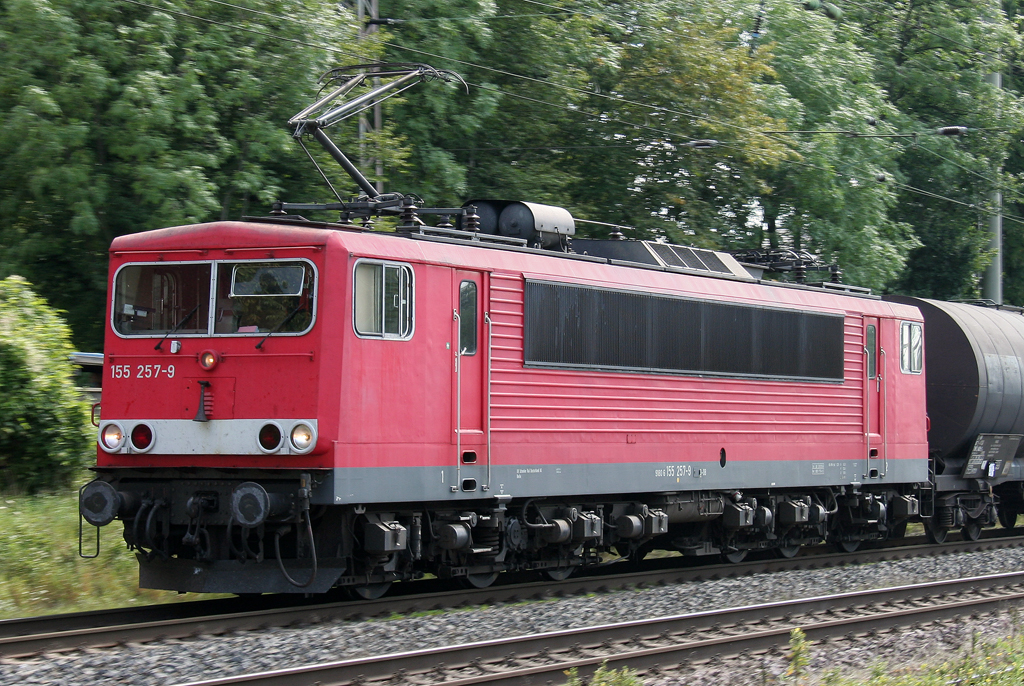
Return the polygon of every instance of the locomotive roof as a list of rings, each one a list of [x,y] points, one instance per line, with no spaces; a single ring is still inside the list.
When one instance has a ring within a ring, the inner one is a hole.
[[[216,222],[179,226],[123,235],[115,238],[110,247],[110,253],[141,252],[158,252],[205,249],[237,248],[241,246],[257,248],[291,245],[325,245],[336,228],[348,228],[359,231],[357,227],[332,227],[328,230],[327,225],[313,224],[306,226],[284,226],[244,221],[221,221]]]
[[[610,265],[651,272],[674,273],[702,278],[754,284],[775,288],[798,290],[880,302],[881,298],[866,291],[838,284],[805,285],[758,279],[748,276],[705,272],[527,247],[497,244],[441,236],[379,232],[350,225],[313,222],[296,218],[262,217],[179,226],[124,235],[115,239],[110,248],[111,255],[126,255],[134,253],[179,253],[181,259],[202,259],[202,251],[220,249],[293,247],[304,246],[324,248],[332,241],[348,244],[372,240],[385,257],[449,261],[455,264],[485,266],[482,262],[501,264],[501,269],[514,268],[508,258],[517,254],[576,262]],[[887,301],[882,308],[858,306],[848,307],[855,310],[887,310],[898,316],[920,319],[916,309]],[[466,260],[462,248],[486,248],[491,258]],[[641,286],[644,279],[623,281],[621,286]],[[434,243],[440,250],[427,248]]]

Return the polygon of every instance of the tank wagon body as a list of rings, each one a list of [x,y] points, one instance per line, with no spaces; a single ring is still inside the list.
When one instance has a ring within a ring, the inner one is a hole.
[[[1024,310],[1012,307],[995,307],[889,295],[886,299],[914,306],[923,313],[927,335],[927,409],[931,424],[928,436],[938,507],[936,519],[929,523],[932,537],[944,538],[946,529],[971,525],[969,513],[984,507],[996,495],[999,519],[1006,527],[1013,527],[1019,514],[1024,512],[1024,461],[1014,458],[1021,455],[1021,438],[1024,428]]]
[[[750,549],[774,548],[791,555],[803,544],[831,540],[847,546],[892,535],[928,501],[929,468],[922,368],[900,370],[901,330],[922,325],[917,308],[860,294],[759,282],[722,254],[717,277],[688,270],[421,235],[384,234],[347,227],[290,223],[221,222],[128,235],[112,244],[107,366],[96,481],[83,492],[83,513],[94,523],[120,516],[128,543],[139,549],[144,587],[223,592],[324,590],[340,583],[372,596],[391,581],[431,572],[485,584],[502,569],[543,568],[555,577],[596,561],[603,550],[639,555],[655,545],[740,559]]]

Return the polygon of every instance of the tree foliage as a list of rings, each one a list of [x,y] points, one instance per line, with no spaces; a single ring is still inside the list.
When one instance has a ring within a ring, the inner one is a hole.
[[[58,313],[31,290],[28,283],[20,277],[12,276],[0,282],[0,427],[0,490],[33,492],[67,485],[89,461],[95,443],[89,422],[88,405],[79,395],[74,385],[69,328]]]
[[[388,56],[407,59],[421,50],[466,73],[477,92],[457,105],[431,105],[432,122],[446,122],[445,106],[467,113],[456,132],[444,125],[407,129],[409,147],[445,158],[445,170],[415,161],[396,180],[413,185],[447,176],[466,196],[540,200],[568,206],[579,216],[638,227],[638,234],[721,248],[784,247],[806,249],[839,263],[851,282],[872,287],[947,298],[976,294],[979,273],[990,258],[983,219],[994,210],[987,194],[995,185],[1016,194],[1017,174],[1004,166],[1022,122],[1019,93],[1012,87],[999,91],[985,81],[987,71],[1012,70],[1019,38],[1010,16],[996,8],[958,0],[874,0],[851,7],[839,21],[792,1],[699,3],[687,0],[653,3],[597,3],[573,0],[540,4],[521,0],[449,5],[431,0],[384,0],[382,14],[403,20],[386,39]],[[952,139],[933,135],[944,124],[970,127],[967,137]],[[687,142],[710,137],[721,141],[713,151],[694,151]],[[415,107],[404,105],[392,112],[402,122],[417,120]],[[430,98],[461,98],[453,90]],[[1007,231],[1009,246],[1016,246],[1014,228]],[[797,136],[769,131],[808,131]]]
[[[284,123],[316,94],[318,75],[339,61],[360,61],[352,51],[340,52],[334,47],[350,44],[356,31],[352,15],[329,5],[301,0],[273,0],[260,4],[260,15],[209,2],[160,1],[155,4],[117,0],[4,0],[0,8],[0,159],[0,273],[24,273],[53,304],[68,311],[78,344],[98,349],[102,340],[107,245],[119,234],[263,211],[281,195],[302,195],[322,186],[301,149],[294,144]]]
[[[22,273],[68,315],[79,347],[98,348],[102,339],[107,244],[117,235],[162,226],[263,213],[275,198],[319,202],[334,198],[284,124],[318,92],[317,76],[329,67],[377,59],[425,62],[462,73],[471,89],[433,82],[387,102],[384,129],[358,144],[352,121],[331,132],[354,157],[382,157],[386,190],[420,194],[428,204],[453,205],[474,198],[522,199],[566,206],[578,217],[634,227],[626,233],[724,249],[775,247],[806,249],[839,264],[850,282],[879,289],[946,298],[976,296],[980,272],[991,258],[985,229],[996,187],[1004,193],[1007,299],[1024,305],[1024,177],[1021,36],[1024,26],[1017,4],[960,0],[857,0],[837,20],[794,0],[699,2],[695,0],[549,0],[381,0],[381,16],[397,21],[360,40],[351,8],[302,0],[270,0],[257,6],[196,0],[3,0],[0,11],[0,274]],[[357,191],[331,161],[313,152],[343,196]],[[940,125],[967,126],[967,136],[953,138],[934,135]],[[711,151],[690,146],[701,138],[720,141]],[[581,224],[589,235],[607,235],[609,227]],[[994,71],[1006,75],[1001,90],[986,79]]]

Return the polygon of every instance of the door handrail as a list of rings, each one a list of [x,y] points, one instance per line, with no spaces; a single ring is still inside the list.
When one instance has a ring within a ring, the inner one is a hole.
[[[864,404],[865,438],[866,444],[865,461],[865,468],[863,478],[870,478],[871,458],[870,426],[871,412],[871,397],[870,384],[874,379],[868,377],[869,362],[871,353],[865,344],[862,348],[864,355],[864,392],[862,396]]]
[[[881,476],[885,477],[888,465],[888,451],[887,432],[888,424],[886,420],[887,396],[887,380],[886,375],[882,373],[886,368],[886,351],[880,346],[879,348],[881,363],[879,367],[878,382],[881,391],[880,406],[880,433],[882,441],[883,463],[883,470]]]
[[[487,473],[486,482],[483,486],[484,490],[489,490],[491,479],[491,464],[492,460],[491,435],[492,371],[492,350],[493,322],[490,317],[489,312],[484,312],[484,320],[488,327],[487,356],[486,417],[486,447]]]
[[[461,337],[461,319],[458,310],[454,308],[453,315],[456,330],[455,361],[456,383],[456,420],[455,424],[456,442],[456,461],[457,473],[456,484],[451,487],[452,492],[457,492],[462,483],[461,474],[462,453],[461,448],[461,359],[463,351]]]

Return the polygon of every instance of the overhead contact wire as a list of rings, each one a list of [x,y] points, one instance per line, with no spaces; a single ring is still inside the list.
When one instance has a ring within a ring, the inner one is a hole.
[[[434,54],[381,41],[375,41],[383,45],[454,62],[468,66],[591,96],[600,97],[624,104],[633,104],[657,111],[684,116],[693,120],[721,124],[745,132],[770,138],[774,137],[755,130],[668,108],[640,103],[550,82]],[[366,62],[385,63],[380,60],[357,53],[268,33],[198,16],[177,10],[153,5],[135,0],[122,0],[135,5],[257,35],[357,58]],[[693,139],[692,137],[662,130],[648,126],[592,114],[553,103],[476,84],[470,84],[479,88],[515,98],[533,102],[594,118],[598,118],[636,128],[648,130],[675,138]],[[991,214],[998,213],[967,203],[916,188],[897,184],[901,189],[976,209],[981,212]],[[272,18],[302,23],[297,20],[270,14],[235,5],[230,5],[242,10],[266,15]],[[1024,224],[1024,219],[1002,213],[1005,219]],[[828,169],[816,165],[802,164],[829,173]],[[220,4],[229,4],[218,0],[212,0]],[[782,162],[797,163],[789,159]]]

